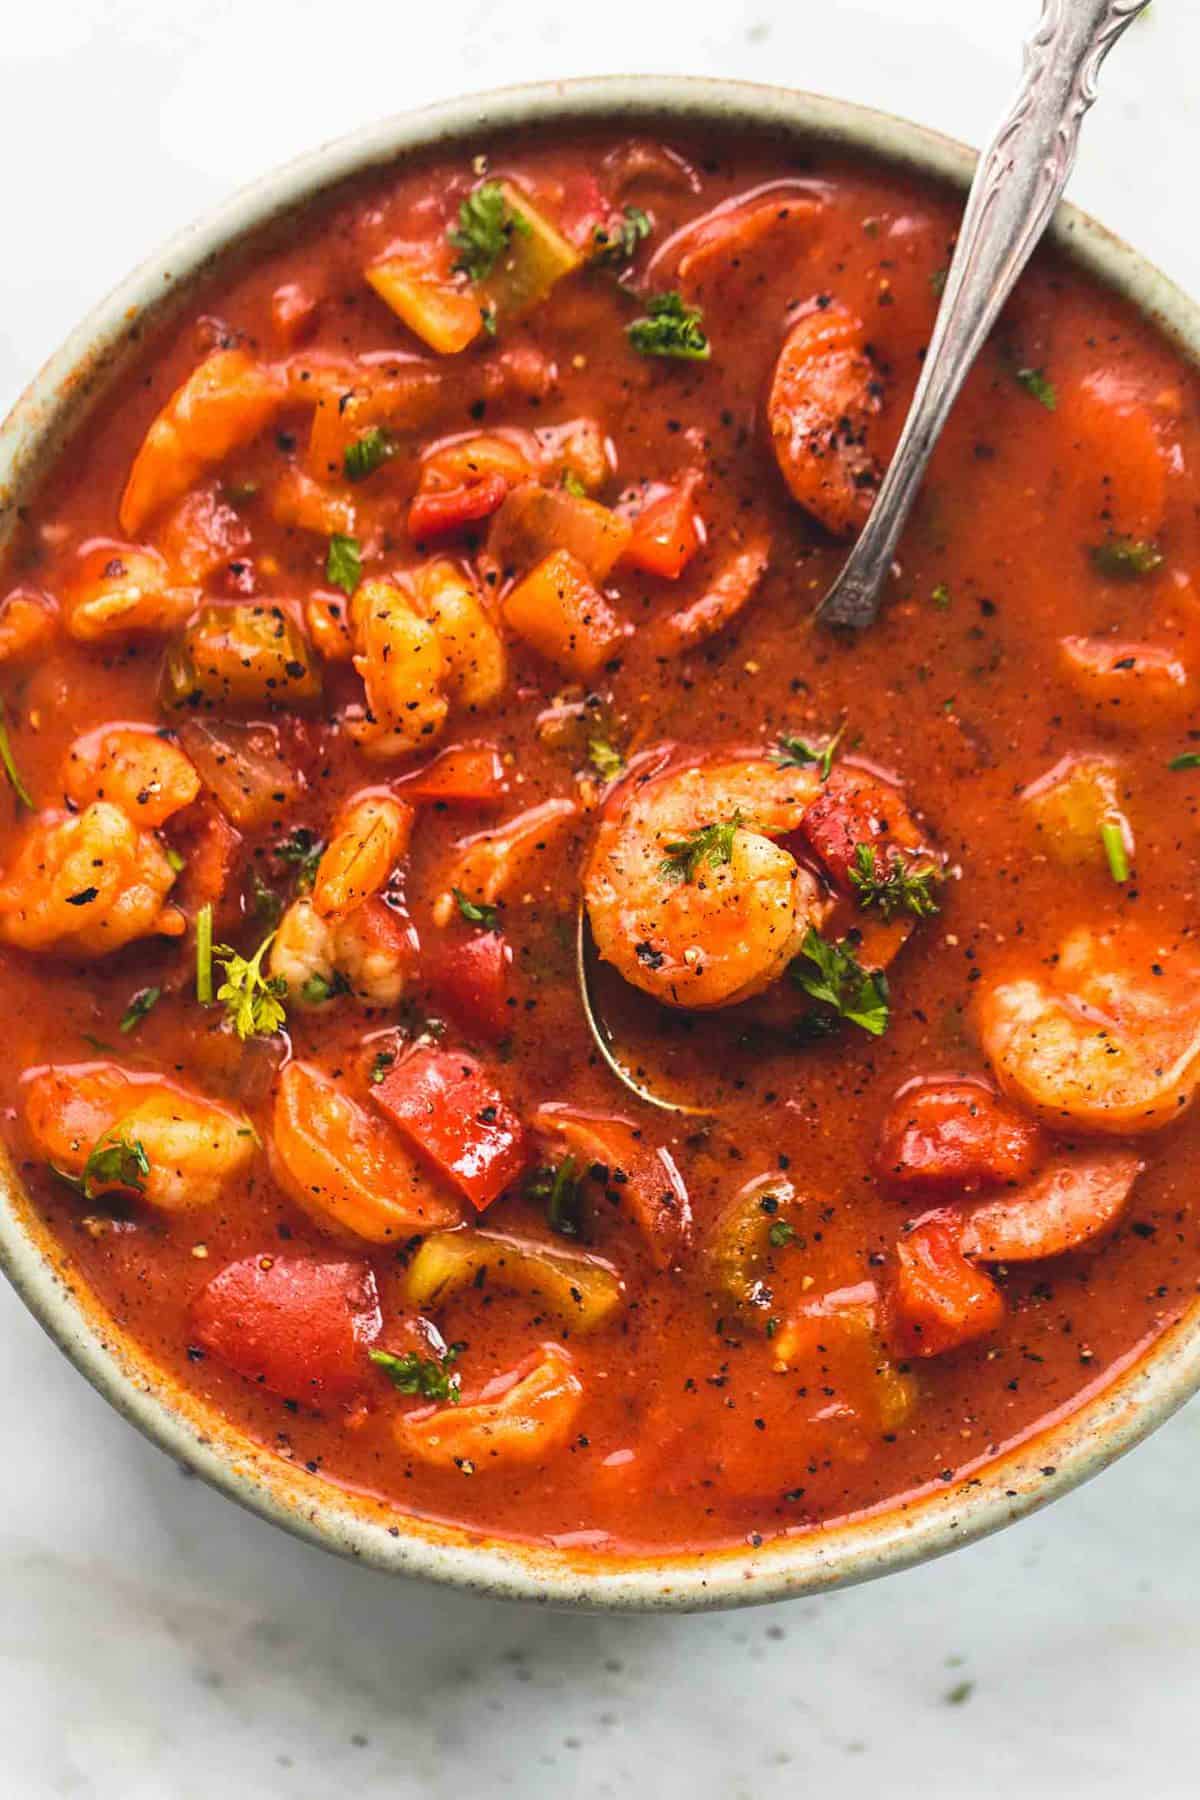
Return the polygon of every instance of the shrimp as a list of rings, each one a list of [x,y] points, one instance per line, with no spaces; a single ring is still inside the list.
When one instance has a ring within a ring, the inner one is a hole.
[[[767,405],[768,424],[778,465],[794,498],[823,526],[836,536],[848,536],[860,528],[870,509],[879,480],[879,465],[868,444],[869,423],[881,410],[881,382],[865,347],[865,327],[844,308],[836,304],[806,313],[790,330],[777,363]]]
[[[194,767],[178,745],[149,726],[106,726],[75,740],[68,751],[61,779],[66,798],[81,808],[95,800],[108,801],[122,809],[139,827],[155,829],[198,797],[201,783]]]
[[[493,1379],[475,1401],[455,1406],[416,1409],[399,1414],[394,1426],[395,1439],[403,1453],[433,1466],[473,1474],[513,1464],[541,1463],[567,1443],[583,1400],[583,1387],[568,1353],[556,1344],[545,1344],[534,1361]]]
[[[442,731],[449,707],[444,692],[448,663],[435,625],[422,615],[413,595],[393,581],[375,580],[363,583],[354,599],[360,649],[353,662],[365,685],[368,716],[349,727],[364,753],[371,757],[401,756],[428,744]]]
[[[328,1004],[335,992],[335,952],[333,927],[317,910],[310,897],[304,896],[294,901],[283,914],[271,944],[268,961],[270,978],[285,980],[288,989],[289,1003],[305,1009]]]
[[[53,641],[57,631],[58,609],[52,597],[37,589],[21,586],[11,590],[0,601],[0,664],[31,660],[45,652]]]
[[[398,1241],[461,1223],[461,1209],[455,1197],[411,1155],[396,1129],[383,1118],[357,1104],[345,1087],[309,1064],[294,1061],[284,1069],[276,1088],[269,1153],[272,1172],[280,1187],[324,1228],[376,1242]]]
[[[324,918],[345,917],[385,886],[395,866],[407,850],[415,814],[411,806],[380,790],[367,790],[351,797],[342,807],[335,822],[331,838],[318,866],[311,895],[314,908]]]
[[[121,530],[136,533],[150,517],[187,492],[208,471],[218,466],[231,452],[251,443],[286,399],[286,383],[278,372],[256,362],[241,349],[216,350],[197,366],[174,393],[152,423],[135,458],[120,503]]]
[[[108,1194],[131,1195],[160,1210],[174,1213],[213,1205],[231,1182],[247,1170],[256,1152],[257,1137],[245,1116],[169,1080],[129,1074],[112,1062],[79,1065],[52,1065],[32,1072],[24,1084],[26,1126],[36,1152],[62,1174],[81,1183],[86,1199]]]
[[[462,840],[456,847],[456,856],[432,909],[435,923],[444,928],[456,915],[455,889],[476,905],[491,906],[504,899],[517,884],[534,880],[537,864],[551,840],[577,816],[578,808],[573,800],[558,796],[511,817],[493,829]]]
[[[507,656],[501,634],[475,583],[455,563],[442,558],[422,568],[415,577],[417,597],[436,630],[443,652],[447,690],[461,706],[475,712],[493,703],[503,691],[507,678]]]
[[[776,839],[794,830],[819,790],[819,778],[812,768],[781,767],[761,756],[698,764],[626,784],[597,831],[584,874],[584,897],[598,953],[632,983],[668,1006],[702,1009],[728,1006],[762,992],[783,973],[810,927],[817,928],[829,908],[816,879]]]
[[[1068,935],[1048,970],[995,981],[981,996],[977,1015],[982,1045],[1003,1090],[1051,1123],[1099,1133],[1138,1134],[1162,1128],[1192,1102],[1200,1079],[1200,956],[1189,946],[1162,942],[1144,927],[1125,924],[1105,931],[1079,926]]]
[[[140,937],[157,934],[179,936],[186,924],[178,907],[164,903],[176,875],[156,835],[138,829],[119,806],[98,800],[76,816],[55,812],[42,813],[30,824],[0,885],[0,940],[22,949],[88,957],[105,955]]]
[[[173,585],[164,557],[148,547],[107,539],[96,539],[82,546],[79,569],[62,597],[67,635],[85,644],[133,634],[172,632],[183,624],[204,595],[201,587]]]
[[[269,975],[287,982],[290,1003],[303,1010],[319,1010],[340,993],[348,991],[370,1007],[394,1006],[403,995],[414,947],[411,935],[403,920],[383,901],[374,895],[341,919],[324,919],[310,898],[303,896],[286,909],[270,947]]]

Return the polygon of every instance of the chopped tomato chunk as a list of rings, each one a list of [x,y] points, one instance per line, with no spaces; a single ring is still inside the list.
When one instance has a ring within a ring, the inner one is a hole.
[[[503,502],[509,490],[509,483],[501,474],[488,474],[475,482],[444,490],[418,493],[411,504],[408,521],[410,536],[419,543],[456,532],[493,514]]]
[[[365,1353],[381,1332],[382,1320],[374,1273],[365,1261],[328,1261],[266,1253],[231,1263],[209,1282],[193,1302],[190,1325],[195,1343],[248,1379],[286,1397],[314,1404],[352,1399],[365,1385],[371,1369]]]
[[[899,1240],[896,1247],[896,1267],[892,1292],[892,1316],[895,1333],[906,1353],[927,1357],[953,1350],[997,1329],[1004,1316],[1004,1302],[995,1283],[966,1259],[960,1248],[956,1227],[939,1219],[930,1219]]]
[[[508,793],[508,782],[499,753],[494,746],[486,744],[450,745],[422,767],[398,778],[393,784],[410,800],[446,804],[482,805],[498,801]]]
[[[904,1192],[951,1189],[966,1193],[985,1186],[1025,1181],[1044,1155],[1045,1141],[1043,1131],[978,1080],[927,1080],[905,1088],[894,1100],[883,1122],[875,1166],[881,1179]]]
[[[502,935],[495,931],[480,932],[444,948],[434,961],[430,981],[436,999],[443,1004],[466,1033],[476,1033],[492,1041],[502,1039],[512,1026],[512,1015],[508,1002],[512,952]]]
[[[703,527],[694,503],[694,493],[701,477],[691,472],[676,485],[651,502],[633,519],[631,535],[623,554],[624,563],[670,580],[676,580],[701,546]]]
[[[507,1105],[477,1060],[464,1053],[419,1046],[406,1055],[371,1092],[376,1104],[436,1169],[463,1192],[479,1212],[484,1210],[518,1177],[527,1160],[527,1134],[521,1121]]]

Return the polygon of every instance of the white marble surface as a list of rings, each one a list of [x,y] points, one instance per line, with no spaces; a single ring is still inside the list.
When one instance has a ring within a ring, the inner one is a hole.
[[[726,1617],[621,1620],[549,1616],[376,1578],[286,1540],[181,1474],[109,1413],[6,1291],[0,1292],[0,1793],[12,1800],[209,1800],[215,1791],[262,1800],[601,1796],[765,1800],[800,1793],[1002,1796],[1194,1795],[1198,1755],[1200,1411],[1193,1407],[1116,1470],[1047,1513],[945,1562],[851,1593]],[[43,0],[5,8],[0,39],[0,153],[5,231],[0,263],[0,409],[93,300],[176,226],[268,166],[371,117],[462,90],[540,76],[640,68],[782,79],[901,111],[978,142],[1004,102],[1034,0],[757,0],[749,4],[460,0],[435,34],[405,20],[434,10],[390,0]],[[1200,285],[1194,194],[1200,8],[1158,0],[1111,62],[1071,192],[1195,291]]]

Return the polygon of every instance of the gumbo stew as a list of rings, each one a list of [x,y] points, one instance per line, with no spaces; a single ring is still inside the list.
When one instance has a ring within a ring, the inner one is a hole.
[[[736,137],[641,139],[587,129],[412,162],[343,187],[225,262],[180,315],[158,323],[12,528],[0,592],[5,800],[0,828],[0,1103],[10,1152],[73,1273],[156,1364],[279,1455],[402,1513],[608,1554],[765,1541],[959,1480],[1110,1379],[1194,1299],[1200,1274],[1200,949],[1196,929],[1200,618],[1196,377],[1174,348],[1116,298],[1047,253],[1026,277],[974,371],[938,451],[875,628],[857,637],[825,631],[812,613],[868,511],[916,379],[956,227],[957,200],[909,174]],[[621,1064],[671,1112],[623,1086],[593,1041],[575,977],[580,909],[595,950],[593,993]]]

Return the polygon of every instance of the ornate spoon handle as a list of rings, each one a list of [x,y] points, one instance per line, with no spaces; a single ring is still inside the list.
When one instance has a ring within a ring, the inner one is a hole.
[[[878,610],[881,588],[934,446],[967,373],[1053,213],[1072,168],[1083,116],[1095,100],[1099,68],[1111,46],[1150,0],[1044,0],[1041,21],[1026,47],[1018,98],[977,167],[924,365],[901,436],[869,517],[840,574],[817,609],[824,623],[855,628],[870,626]]]

